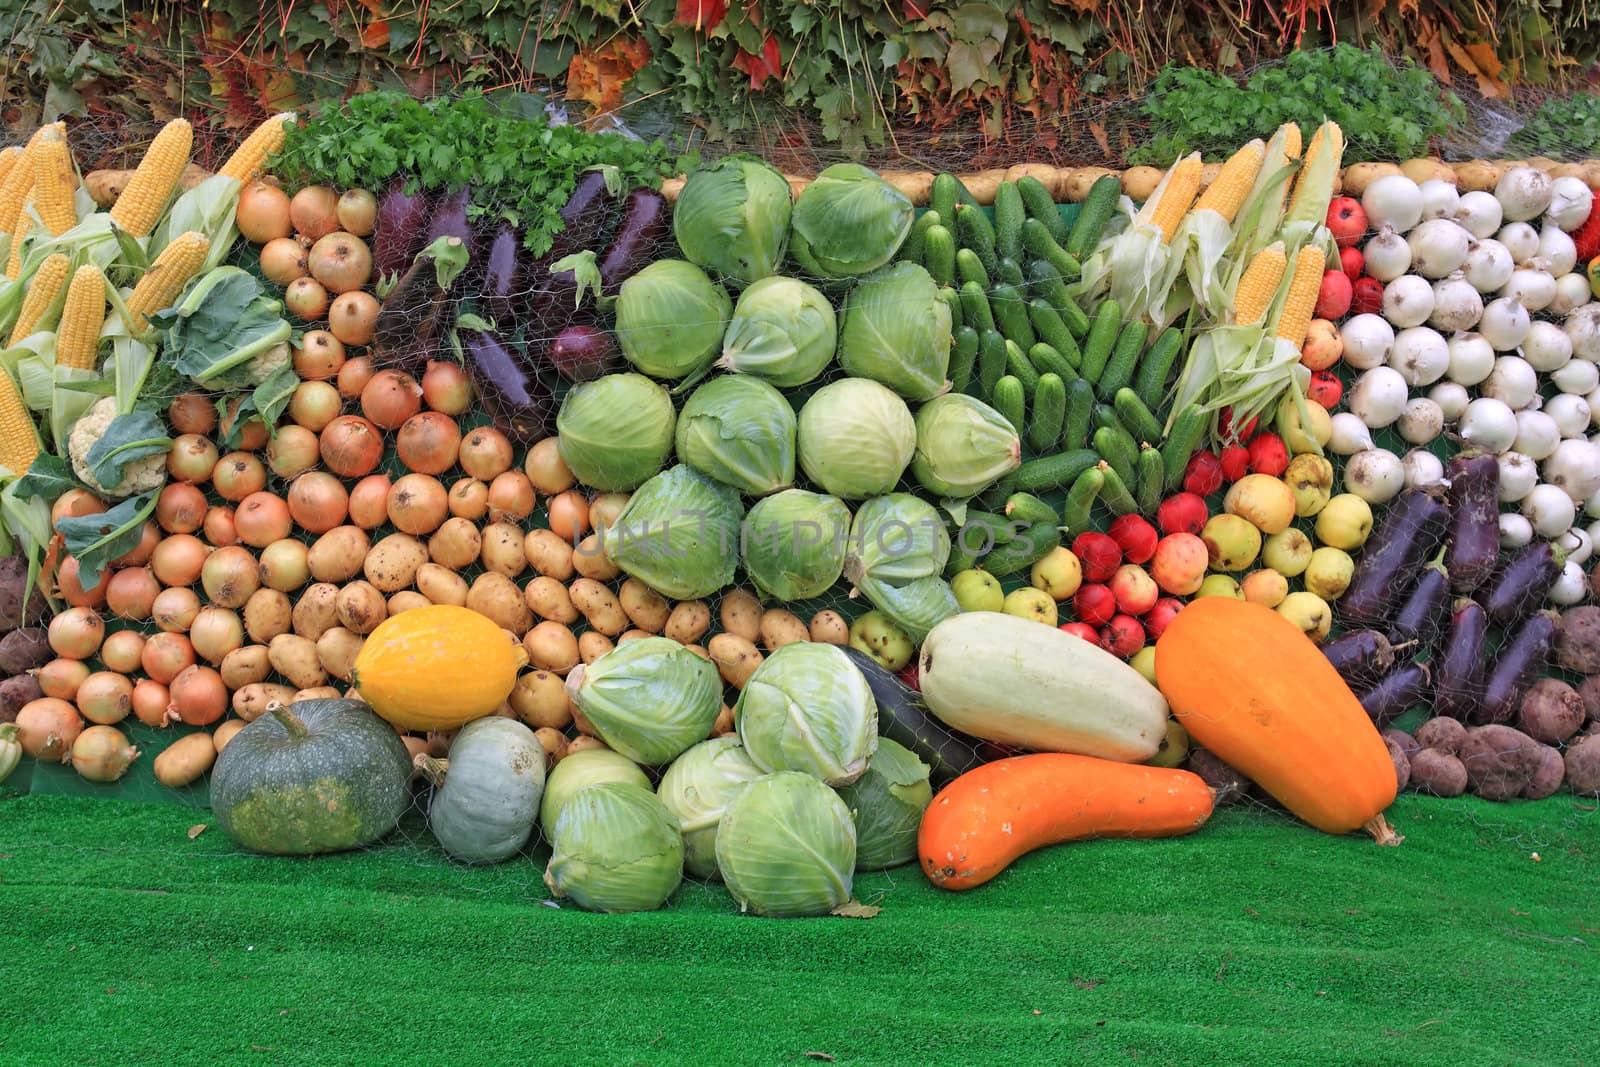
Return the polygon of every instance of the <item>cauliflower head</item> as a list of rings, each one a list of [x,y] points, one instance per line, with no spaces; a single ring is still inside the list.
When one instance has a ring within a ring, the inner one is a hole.
[[[166,479],[166,455],[158,454],[131,461],[124,466],[121,478],[115,486],[103,486],[94,478],[87,461],[88,454],[96,442],[102,437],[118,414],[116,397],[108,396],[97,401],[74,425],[68,438],[68,453],[74,472],[82,483],[97,494],[114,498],[122,498],[161,488]]]

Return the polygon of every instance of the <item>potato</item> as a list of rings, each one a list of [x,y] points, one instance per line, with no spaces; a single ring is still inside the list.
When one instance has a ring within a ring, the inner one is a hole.
[[[297,690],[291,686],[269,683],[250,683],[233,693],[231,704],[233,712],[245,721],[252,721],[265,713],[269,704],[276,703],[287,705],[292,704]]]
[[[1253,783],[1245,776],[1223,760],[1206,749],[1195,747],[1190,749],[1186,768],[1201,778],[1214,793],[1214,804],[1223,806],[1241,801],[1248,795]]]
[[[1414,733],[1415,742],[1422,748],[1430,748],[1443,753],[1455,755],[1466,738],[1467,728],[1460,722],[1452,718],[1444,717],[1436,717],[1421,724]]]
[[[1465,768],[1457,757],[1451,753],[1425,747],[1410,759],[1410,784],[1419,792],[1440,797],[1458,797],[1466,791],[1468,777]]]
[[[758,599],[748,591],[735,588],[725,592],[722,597],[719,610],[719,617],[723,631],[753,643],[759,639],[762,608]]]
[[[468,583],[457,572],[437,563],[425,563],[417,569],[416,584],[419,591],[432,604],[445,604],[463,607],[467,603]]]
[[[614,642],[606,635],[593,631],[586,631],[578,638],[578,647],[581,660],[586,664],[591,663],[612,650],[615,646]]]
[[[703,600],[681,601],[673,606],[664,629],[664,635],[682,644],[687,645],[697,643],[710,627],[710,609]]]
[[[1565,777],[1565,767],[1561,752],[1553,746],[1544,745],[1539,747],[1530,763],[1534,766],[1531,776],[1520,797],[1529,800],[1538,800],[1552,796],[1560,789]]]
[[[520,589],[507,577],[495,572],[485,572],[477,577],[469,588],[465,606],[483,615],[514,634],[524,634],[533,624],[532,612],[527,608]]]
[[[960,180],[980,205],[992,205],[998,186],[1005,180],[1006,168],[990,168],[979,172],[960,175]]]
[[[337,603],[339,621],[345,627],[359,634],[370,634],[388,615],[388,605],[382,593],[369,582],[358,580],[345,585],[339,592]]]
[[[528,559],[524,551],[524,537],[520,528],[510,523],[502,522],[488,524],[482,531],[480,557],[485,569],[503,574],[509,578],[515,578],[525,570],[528,564]]]
[[[574,572],[574,548],[558,535],[547,529],[537,529],[528,532],[523,540],[523,552],[528,563],[541,575],[554,578],[563,582],[569,580]]]
[[[1559,163],[1550,169],[1548,173],[1551,178],[1572,177],[1582,180],[1586,180],[1586,168],[1585,164],[1575,162]]]
[[[814,615],[808,627],[808,639],[814,642],[842,645],[849,644],[848,624],[838,612],[831,610],[822,610]]]
[[[567,588],[559,580],[541,575],[533,579],[523,590],[525,600],[529,608],[539,617],[564,624],[570,625],[578,620],[579,612],[572,602]]]
[[[1013,165],[1006,170],[1005,181],[1018,182],[1024,177],[1033,177],[1054,194],[1054,186],[1058,179],[1059,170],[1054,165],[1034,163],[1022,163]]]
[[[1504,170],[1500,165],[1479,159],[1451,165],[1456,178],[1458,190],[1463,193],[1471,191],[1484,191],[1493,192]]]
[[[519,678],[509,698],[509,702],[519,718],[528,726],[537,730],[543,728],[565,729],[572,721],[572,708],[564,681],[559,675],[547,670],[536,670],[523,673]]]
[[[1380,177],[1400,174],[1401,170],[1397,164],[1383,162],[1360,163],[1345,167],[1341,175],[1344,195],[1360,198],[1370,183]]]
[[[572,567],[583,577],[603,582],[613,580],[620,575],[621,571],[603,549],[599,534],[591,533],[580,541],[578,545],[572,552]]]
[[[1600,739],[1586,737],[1567,746],[1563,758],[1566,784],[1572,793],[1583,796],[1600,797]]]
[[[344,627],[335,627],[326,631],[315,644],[319,662],[324,670],[331,676],[345,682],[351,681],[356,658],[364,644],[364,636]]]
[[[736,726],[733,708],[724,703],[710,731],[710,737],[720,737],[736,733]]]
[[[538,669],[564,675],[580,661],[577,639],[568,627],[552,621],[545,621],[539,623],[527,632],[522,642],[530,663]]]
[[[314,642],[327,629],[338,624],[337,605],[338,587],[330,583],[320,582],[307,587],[301,594],[292,611],[292,624],[293,632]]]
[[[1574,672],[1587,675],[1600,674],[1600,608],[1591,604],[1569,608],[1561,614],[1555,645],[1556,658],[1559,665]]]
[[[18,675],[44,665],[55,656],[48,642],[47,629],[39,627],[28,627],[10,631],[0,641],[0,674]]]
[[[805,623],[793,613],[781,608],[771,608],[763,613],[760,620],[760,633],[762,646],[768,651],[773,651],[782,646],[791,643],[809,641],[809,632]]]
[[[703,659],[710,661],[710,653],[703,645],[697,644],[690,644],[685,646],[685,649]]]
[[[619,645],[631,641],[654,636],[659,636],[636,628],[630,628],[617,637],[616,642]]]
[[[234,736],[248,724],[244,719],[228,719],[218,725],[212,735],[212,739],[215,750],[219,755]]]
[[[202,731],[181,737],[156,756],[153,765],[155,777],[162,784],[171,788],[178,788],[190,784],[206,773],[214,763],[218,751],[211,735]]]
[[[224,657],[219,667],[219,673],[225,685],[232,691],[251,683],[264,681],[270,674],[272,669],[266,645],[248,645],[232,651]]]
[[[568,738],[559,730],[547,727],[534,730],[534,734],[545,751],[547,758],[547,769],[552,768],[565,756],[568,745]]]
[[[1058,181],[1057,198],[1073,203],[1083,203],[1096,180],[1107,175],[1116,175],[1117,171],[1101,166],[1089,166],[1075,168],[1067,172],[1066,176]]]
[[[1510,727],[1494,724],[1471,729],[1457,754],[1466,771],[1470,790],[1484,799],[1502,801],[1517,797],[1528,784],[1537,765],[1536,742],[1525,734]]]
[[[311,577],[318,582],[338,583],[348,581],[360,573],[371,544],[366,532],[353,525],[346,525],[329,530],[314,542],[308,552],[307,560]]]
[[[712,637],[707,648],[711,661],[715,664],[724,680],[737,688],[742,688],[751,675],[762,662],[764,657],[751,641],[731,633],[723,633]]]
[[[571,740],[568,744],[565,755],[571,755],[577,752],[588,750],[608,749],[607,745],[597,737],[585,734]]]
[[[1600,161],[1588,160],[1583,163],[1583,177],[1592,190],[1600,190]]]
[[[930,171],[924,170],[911,171],[905,170],[884,170],[879,172],[881,178],[909,198],[915,206],[927,206],[934,174]]]
[[[620,603],[610,589],[594,579],[580,578],[573,582],[569,588],[569,593],[574,604],[587,620],[591,628],[609,637],[615,637],[628,627],[628,618]]]
[[[1590,722],[1600,722],[1600,675],[1596,675],[1584,679],[1578,688],[1578,692],[1584,703],[1587,717]]]
[[[1548,745],[1558,745],[1564,743],[1581,729],[1587,717],[1583,700],[1575,689],[1565,682],[1555,678],[1542,678],[1535,682],[1524,695],[1520,705],[1517,727],[1535,740]]]
[[[1422,747],[1411,734],[1397,728],[1390,727],[1380,731],[1382,737],[1387,741],[1392,741],[1409,758]]]
[[[316,644],[307,638],[293,634],[283,634],[273,639],[269,646],[269,658],[275,670],[284,677],[297,689],[311,688],[327,684],[328,677],[318,660]]]
[[[653,634],[658,634],[663,631],[671,615],[672,608],[661,595],[637,579],[629,578],[621,585],[619,597],[622,608],[635,627]]]
[[[1397,789],[1402,790],[1406,788],[1410,775],[1409,759],[1405,750],[1396,742],[1386,736],[1384,740],[1394,766],[1397,782]]]
[[[36,677],[30,674],[19,674],[0,681],[0,723],[14,722],[22,708],[33,701],[43,697],[42,689]]]
[[[431,606],[432,602],[422,594],[413,590],[402,590],[391,595],[387,602],[387,614],[391,617],[415,608]]]
[[[1408,160],[1399,165],[1401,173],[1420,185],[1423,181],[1440,180],[1455,186],[1457,179],[1454,169],[1438,158],[1420,157]]]
[[[434,563],[454,571],[459,571],[470,566],[478,560],[481,550],[481,536],[476,526],[468,519],[457,516],[448,519],[430,536],[427,547],[429,559]]]
[[[418,568],[429,561],[428,547],[421,541],[410,535],[396,532],[387,536],[376,543],[368,553],[363,565],[363,571],[367,581],[384,593],[393,593],[412,586]]]
[[[264,644],[279,634],[290,632],[293,625],[293,607],[287,595],[279,591],[263,587],[256,590],[247,600],[243,610],[243,623],[246,632],[253,642]]]
[[[1135,166],[1122,172],[1120,178],[1124,194],[1137,203],[1141,203],[1149,199],[1165,176],[1163,170],[1150,166]]]

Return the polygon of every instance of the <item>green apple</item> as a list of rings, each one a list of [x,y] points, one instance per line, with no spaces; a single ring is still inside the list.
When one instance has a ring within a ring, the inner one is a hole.
[[[1157,683],[1155,671],[1155,660],[1156,652],[1154,644],[1148,644],[1134,655],[1128,663],[1154,687]]]
[[[1031,586],[1044,591],[1057,601],[1069,599],[1078,592],[1082,581],[1082,568],[1078,557],[1065,546],[1057,546],[1032,565],[1030,575]]]
[[[909,663],[915,650],[912,640],[885,615],[875,609],[860,616],[851,624],[849,632],[849,645],[870,656],[891,671],[899,671]]]
[[[1157,753],[1147,761],[1148,765],[1167,768],[1178,768],[1187,758],[1190,746],[1190,739],[1185,727],[1175,720],[1168,720],[1166,734],[1160,743]]]
[[[962,611],[969,612],[981,611],[998,612],[1002,610],[1005,596],[999,580],[987,572],[975,569],[969,569],[956,574],[951,583],[954,594]]]
[[[1030,587],[1018,588],[1005,596],[1002,609],[1005,613],[1055,626],[1058,619],[1056,601],[1044,591]]]
[[[1298,528],[1291,527],[1265,539],[1260,559],[1266,566],[1288,578],[1297,576],[1303,572],[1309,564],[1314,548],[1309,538]]]
[[[1214,573],[1206,577],[1196,595],[1197,597],[1218,596],[1223,596],[1243,600],[1244,596],[1238,581],[1228,574]]]

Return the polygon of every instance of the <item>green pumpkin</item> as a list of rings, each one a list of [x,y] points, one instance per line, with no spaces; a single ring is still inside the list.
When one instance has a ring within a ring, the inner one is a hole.
[[[254,851],[283,855],[305,855],[355,848],[372,843],[391,831],[410,804],[411,759],[394,728],[376,716],[364,702],[339,699],[299,701],[288,707],[274,706],[238,733],[218,757],[210,781],[210,802],[222,829],[235,842]]]
[[[424,774],[437,785],[428,809],[429,825],[443,849],[455,859],[467,863],[496,863],[518,854],[532,833],[545,783],[546,753],[532,731],[520,722],[496,715],[469,722],[452,740],[447,761],[418,757]]]

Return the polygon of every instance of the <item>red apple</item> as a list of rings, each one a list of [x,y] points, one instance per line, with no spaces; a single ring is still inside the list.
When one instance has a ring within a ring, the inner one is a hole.
[[[1104,625],[1115,615],[1117,608],[1115,596],[1110,588],[1103,584],[1085,584],[1074,597],[1074,611],[1079,620],[1092,626]]]
[[[1195,453],[1188,462],[1183,483],[1184,489],[1203,497],[1218,491],[1222,486],[1224,475],[1219,457],[1211,452],[1203,450]]]
[[[1307,392],[1307,398],[1315,401],[1324,408],[1331,411],[1336,407],[1342,397],[1343,387],[1339,378],[1330,371],[1322,370],[1313,373]]]
[[[1157,530],[1141,516],[1129,514],[1115,519],[1108,530],[1109,535],[1119,546],[1125,559],[1134,564],[1144,564],[1153,556],[1159,537]]]
[[[1222,473],[1225,480],[1230,483],[1236,482],[1249,473],[1249,455],[1245,447],[1235,444],[1224,448],[1219,457]]]
[[[1249,464],[1252,473],[1269,475],[1273,477],[1281,476],[1287,468],[1289,460],[1285,443],[1276,433],[1264,432],[1253,437],[1248,446]]]
[[[1224,406],[1219,413],[1218,432],[1222,439],[1246,440],[1255,433],[1259,417],[1253,417],[1246,423],[1234,430],[1231,406]]]
[[[1144,619],[1144,626],[1151,639],[1159,639],[1171,621],[1184,606],[1182,602],[1174,598],[1167,597],[1159,599]]]
[[[1382,307],[1384,288],[1382,283],[1372,277],[1361,277],[1354,283],[1352,296],[1351,311],[1357,314],[1378,313]]]
[[[1163,591],[1176,596],[1192,595],[1199,589],[1209,565],[1209,552],[1204,541],[1198,536],[1186,532],[1166,535],[1158,545],[1150,567],[1150,574]]]
[[[1208,508],[1203,497],[1191,492],[1179,492],[1168,498],[1158,507],[1157,520],[1162,534],[1188,533],[1199,535],[1209,518]]]
[[[1131,658],[1145,646],[1145,630],[1138,620],[1121,613],[1111,619],[1099,635],[1100,647],[1124,660]]]
[[[1080,561],[1085,579],[1092,583],[1108,581],[1122,562],[1122,552],[1116,541],[1106,534],[1095,532],[1086,532],[1079,535],[1072,543],[1071,550]]]
[[[1317,317],[1333,320],[1341,319],[1350,309],[1353,293],[1353,285],[1351,279],[1341,270],[1327,270],[1324,275],[1319,292],[1315,310]]]
[[[1083,622],[1073,622],[1059,625],[1058,629],[1063,632],[1087,641],[1092,644],[1098,644],[1099,635],[1095,627]]]
[[[1340,260],[1341,268],[1353,284],[1361,275],[1364,265],[1364,258],[1359,248],[1352,246],[1340,248]]]
[[[1143,568],[1132,564],[1126,564],[1118,569],[1109,584],[1115,598],[1118,609],[1123,615],[1140,616],[1152,608],[1160,595],[1158,587]]]
[[[1341,248],[1358,242],[1368,229],[1368,219],[1360,201],[1354,197],[1342,196],[1331,201],[1326,219],[1326,223]]]

